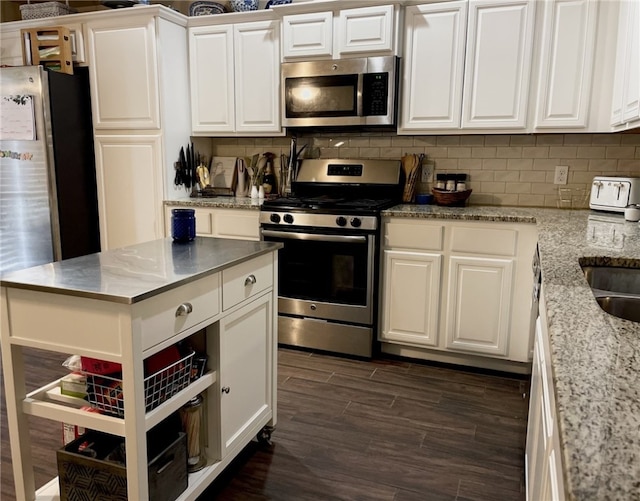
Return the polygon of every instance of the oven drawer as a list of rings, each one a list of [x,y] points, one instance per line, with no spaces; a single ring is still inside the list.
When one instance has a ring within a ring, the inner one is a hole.
[[[227,310],[235,305],[272,287],[273,285],[273,262],[271,254],[265,254],[246,262],[233,267],[222,272],[223,287],[223,311]]]

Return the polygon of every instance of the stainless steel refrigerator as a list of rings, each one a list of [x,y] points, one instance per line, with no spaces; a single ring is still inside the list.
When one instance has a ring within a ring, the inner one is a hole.
[[[39,66],[0,68],[0,274],[19,269],[100,251],[95,162],[88,73],[87,68],[76,68],[73,75],[46,70]]]

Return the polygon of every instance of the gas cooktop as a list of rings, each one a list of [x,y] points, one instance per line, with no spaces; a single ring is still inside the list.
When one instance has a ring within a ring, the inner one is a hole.
[[[301,197],[290,196],[278,198],[265,201],[262,206],[263,210],[280,210],[278,211],[299,209],[326,210],[376,212],[397,204],[393,199],[371,199],[361,198],[357,199],[341,198],[336,198],[329,196]]]

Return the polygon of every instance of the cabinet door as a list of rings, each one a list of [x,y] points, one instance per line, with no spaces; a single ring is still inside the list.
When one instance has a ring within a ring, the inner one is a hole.
[[[462,128],[493,128],[524,129],[526,125],[526,118],[533,39],[534,5],[533,0],[470,0],[464,84]]]
[[[441,256],[437,254],[385,250],[384,255],[384,282],[383,329],[381,335],[381,340],[428,346],[437,346],[440,287]]]
[[[541,64],[541,70],[537,100],[536,127],[586,128],[591,95],[592,67],[595,55],[596,23],[598,5],[595,0],[553,0],[544,4]]]
[[[447,348],[450,349],[502,356],[507,354],[511,303],[511,292],[513,276],[513,260],[501,259],[464,257],[452,256],[449,261],[448,302],[446,313],[446,324]]]
[[[544,369],[544,360],[541,353],[542,347],[538,341],[540,326],[539,316],[536,323],[536,339],[533,358],[530,391],[530,400],[527,430],[525,457],[526,469],[526,478],[527,500],[544,499],[540,496],[544,489],[543,480],[545,474],[546,440],[543,425],[543,409],[542,405],[543,395],[541,373]]]
[[[337,29],[337,55],[367,52],[392,52],[394,48],[393,43],[394,13],[394,5],[367,7],[342,10],[339,15]]]
[[[305,56],[318,56],[331,57],[333,48],[333,17],[332,12],[320,12],[314,13],[284,16],[282,21],[283,31],[283,59]]]
[[[236,444],[248,442],[252,424],[271,413],[272,389],[273,340],[272,325],[272,312],[271,295],[268,294],[230,315],[220,320],[220,375],[221,453],[223,458]]]
[[[0,64],[11,66],[19,66],[23,65],[23,57],[22,40],[20,30],[18,29],[12,30],[4,29],[0,31]]]
[[[233,25],[222,25],[209,27],[195,27],[189,29],[189,48],[192,130],[194,134],[214,132],[233,132],[235,128],[235,110],[233,44]]]
[[[463,1],[407,7],[405,14],[405,57],[400,128],[405,130],[420,129],[456,129],[460,127],[462,100],[462,88],[464,64],[464,55],[467,19],[467,2]]]
[[[99,21],[87,23],[88,46],[92,92],[93,120],[95,129],[160,129],[157,66],[156,32],[153,16],[147,19],[136,17],[130,20],[118,19],[116,26],[112,22]]]
[[[161,139],[159,135],[119,136],[113,135],[95,136],[97,181],[101,245],[102,251],[152,240],[163,237],[162,188],[162,170],[157,167],[161,164]]]
[[[623,0],[620,4],[618,31],[618,38],[614,81],[611,124],[615,126],[640,119],[640,6],[637,1]]]
[[[280,122],[280,87],[279,26],[276,21],[268,21],[234,25],[234,41],[236,120],[236,132],[277,132],[281,131]]]

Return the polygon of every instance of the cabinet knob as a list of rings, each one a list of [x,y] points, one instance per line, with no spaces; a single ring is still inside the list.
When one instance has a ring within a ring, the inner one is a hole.
[[[187,303],[182,303],[177,309],[175,313],[176,318],[177,317],[181,316],[185,316],[192,312],[193,310],[191,303],[185,302]]]
[[[257,281],[255,275],[251,274],[245,280],[245,281],[244,285],[247,286],[255,284]]]
[[[230,391],[230,387],[222,387],[221,389],[222,393],[228,394]]]

